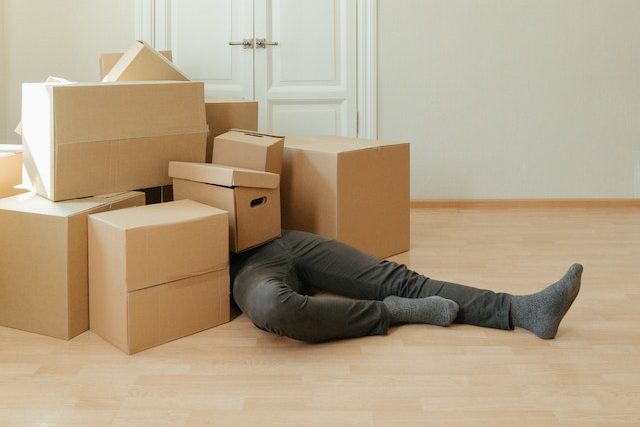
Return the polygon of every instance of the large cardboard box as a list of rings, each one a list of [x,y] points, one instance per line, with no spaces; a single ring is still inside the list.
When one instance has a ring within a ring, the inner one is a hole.
[[[177,201],[92,215],[89,218],[89,250],[90,326],[93,331],[125,352],[131,354],[229,321],[230,288],[228,264],[228,215],[224,211],[189,200]]]
[[[238,100],[211,98],[205,98],[206,117],[209,128],[209,135],[207,139],[207,148],[206,161],[211,163],[212,155],[212,150],[215,137],[227,132],[232,129],[243,129],[251,131],[258,131],[258,102],[251,100]]]
[[[55,201],[167,185],[171,184],[167,171],[169,160],[204,161],[207,130],[204,112],[204,88],[202,83],[192,82],[157,82],[78,83],[65,84],[45,83],[24,84],[22,112],[24,154],[23,159],[27,178],[35,192]]]
[[[270,135],[238,129],[234,129],[216,137],[214,143],[212,159],[212,163],[280,174],[282,167],[282,159],[284,143],[284,137]]]
[[[8,197],[26,192],[24,188],[15,188],[22,183],[22,146],[0,144],[0,198]]]
[[[103,78],[103,82],[128,81],[145,81],[162,80],[187,81],[190,79],[184,74],[166,57],[147,44],[141,41],[136,41],[131,46],[117,61]]]
[[[169,172],[173,179],[174,200],[190,199],[225,210],[229,213],[229,242],[230,250],[237,253],[274,239],[281,236],[279,180],[279,175],[270,173],[205,163],[170,162]]]
[[[342,241],[372,255],[383,258],[408,250],[410,244],[409,203],[409,144],[404,142],[368,140],[333,136],[310,139],[287,139],[285,143],[282,183],[282,214],[283,228],[306,231]]]
[[[113,196],[95,197],[54,203],[33,193],[24,194],[0,200],[0,325],[64,339],[69,339],[87,330],[89,326],[87,250],[87,218],[89,214],[145,204],[143,193],[130,192]]]
[[[105,53],[100,55],[99,63],[100,69],[100,79],[104,79],[105,76],[112,70],[114,66],[123,55],[123,52],[115,52],[111,53]],[[160,54],[168,60],[172,61],[172,51],[159,51]]]

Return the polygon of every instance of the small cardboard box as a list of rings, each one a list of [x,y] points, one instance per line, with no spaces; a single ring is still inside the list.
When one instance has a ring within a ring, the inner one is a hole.
[[[104,79],[105,76],[112,70],[114,66],[123,55],[123,52],[115,52],[111,53],[105,53],[100,55],[99,63],[100,67],[100,79]],[[167,60],[172,61],[172,51],[159,51],[159,53],[167,59]]]
[[[93,215],[89,216],[89,254],[90,326],[92,330],[128,354],[137,352],[229,321],[228,216],[224,211],[189,200],[178,201]]]
[[[280,174],[282,167],[282,159],[284,143],[284,137],[270,135],[238,129],[234,129],[215,138],[214,142],[212,158],[212,163],[255,170]]]
[[[405,142],[379,141],[334,136],[311,139],[286,139],[282,179],[282,214],[283,228],[306,231],[341,241],[377,257],[384,258],[409,250],[410,241],[409,206],[409,144]]]
[[[171,184],[166,170],[170,160],[193,161],[204,161],[205,155],[207,129],[204,112],[204,88],[202,83],[192,82],[157,82],[77,83],[66,84],[46,83],[23,84],[22,112],[25,179],[36,193],[55,201],[167,185]]]
[[[64,339],[69,339],[87,330],[89,325],[87,250],[87,216],[93,213],[145,204],[143,193],[130,192],[112,196],[105,196],[58,202],[52,202],[33,193],[24,194],[0,200],[0,284],[0,325]]]
[[[103,82],[130,81],[148,81],[159,80],[182,81],[187,81],[190,79],[184,74],[166,57],[147,44],[141,41],[136,41],[131,46],[117,61],[103,78]]]
[[[237,253],[274,239],[281,236],[279,180],[279,175],[270,173],[205,163],[170,162],[169,173],[173,178],[174,200],[190,199],[225,210],[229,212],[229,242],[230,250]]]
[[[243,129],[251,131],[257,131],[258,127],[258,102],[251,100],[237,100],[210,98],[205,98],[206,117],[210,132],[207,139],[207,147],[206,162],[211,163],[214,138],[233,129]]]
[[[21,188],[15,188],[22,183],[22,147],[13,145],[0,145],[0,198],[8,197],[26,192],[26,190]]]

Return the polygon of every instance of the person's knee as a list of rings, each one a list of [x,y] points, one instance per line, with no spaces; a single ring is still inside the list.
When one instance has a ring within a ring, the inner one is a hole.
[[[280,286],[269,283],[265,283],[261,286],[257,286],[251,293],[247,302],[246,313],[255,325],[262,329],[271,330],[281,330],[283,325],[287,323],[287,320],[294,317],[293,308],[290,302],[292,291],[284,286]]]

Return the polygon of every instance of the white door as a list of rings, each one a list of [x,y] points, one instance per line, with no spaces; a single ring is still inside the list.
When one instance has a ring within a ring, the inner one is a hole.
[[[260,103],[260,127],[269,133],[303,136],[336,134],[348,136],[356,136],[356,2],[352,0],[255,0],[255,38],[278,43],[277,45],[255,45],[255,97]]]
[[[175,64],[192,79],[205,82],[206,96],[253,99],[259,100],[259,131],[292,136],[334,135],[357,136],[356,30],[357,26],[356,1],[349,0],[151,0],[150,5],[154,24],[152,44],[159,50],[172,50]],[[245,39],[249,39],[253,46],[247,49],[240,45],[229,45],[230,42],[241,42]],[[266,43],[255,43],[262,38]]]

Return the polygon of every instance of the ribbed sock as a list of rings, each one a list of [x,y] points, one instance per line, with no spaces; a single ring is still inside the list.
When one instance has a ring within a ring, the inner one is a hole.
[[[573,264],[561,279],[538,293],[521,296],[513,296],[511,304],[511,321],[514,326],[526,329],[534,333],[539,337],[545,339],[551,339],[555,337],[560,323],[580,291],[581,277],[584,268],[579,264]]]
[[[424,298],[418,298],[414,299],[395,296],[389,296],[383,301],[391,314],[391,324],[406,323],[423,323],[444,326],[450,325],[456,317],[459,307],[454,301],[437,296],[433,296]]]

